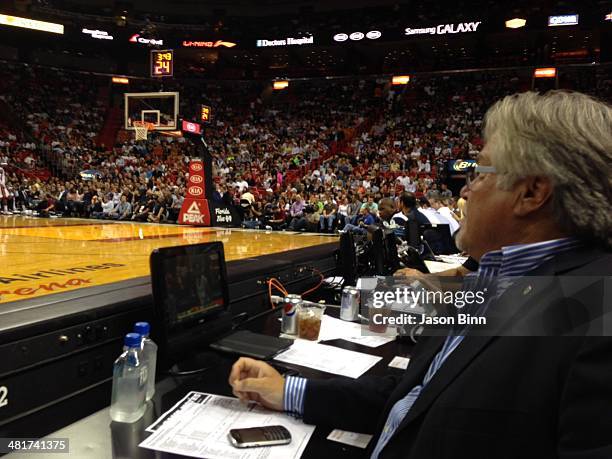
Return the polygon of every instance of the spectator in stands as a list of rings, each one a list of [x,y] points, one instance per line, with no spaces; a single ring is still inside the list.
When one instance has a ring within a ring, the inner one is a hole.
[[[356,224],[348,223],[344,227],[343,231],[349,231],[361,234],[367,234],[367,227],[376,223],[376,218],[370,206],[366,205],[361,205],[360,215]]]
[[[102,196],[102,200],[101,204],[97,198],[94,207],[97,209],[92,212],[92,217],[99,219],[105,219],[112,218],[112,216],[115,206],[113,202],[106,194]]]
[[[392,218],[398,225],[403,226],[407,220],[413,219],[420,225],[430,224],[430,222],[426,215],[418,210],[416,198],[413,193],[404,192],[400,196],[398,201],[400,212],[395,213]]]
[[[448,206],[447,201],[440,198],[438,194],[430,199],[431,205],[437,212],[445,218],[448,223],[450,227],[451,235],[455,233],[459,229],[459,225],[458,218],[451,210]]]
[[[125,194],[121,194],[120,201],[109,214],[107,218],[118,220],[130,220],[132,213],[132,206],[130,202],[128,202],[128,196]]]
[[[92,200],[90,210],[90,217],[93,218],[100,218],[102,217],[98,216],[102,214],[102,203],[97,195],[93,195],[95,196],[92,196]]]
[[[379,201],[378,206],[378,210],[379,222],[386,228],[395,229],[400,225],[403,229],[403,225],[396,222],[393,217],[396,214],[397,208],[393,199],[389,198],[384,198]]]
[[[439,194],[440,197],[443,198],[450,198],[452,197],[452,193],[450,189],[449,191],[447,184],[445,183],[441,183],[441,188]]]
[[[44,199],[40,200],[37,206],[37,212],[40,217],[49,217],[55,208],[55,200],[51,194],[47,193]]]
[[[7,185],[7,176],[5,171],[2,166],[6,166],[6,163],[0,163],[0,199],[2,206],[2,213],[6,215],[12,214],[11,213],[8,208],[9,193]]]
[[[448,224],[450,228],[450,223],[448,219],[437,211],[437,210],[430,205],[430,201],[424,197],[419,200],[420,206],[418,210],[420,212],[426,217],[431,224]]]
[[[302,198],[299,194],[295,196],[295,197],[290,209],[289,216],[293,219],[298,219],[302,217],[303,215],[305,204],[303,199]]]
[[[143,222],[148,221],[149,214],[155,209],[156,205],[156,200],[153,198],[151,189],[146,192],[146,203],[140,205],[136,211],[132,215],[132,220]]]
[[[319,221],[319,228],[320,232],[325,233],[329,233],[333,232],[334,224],[336,217],[337,212],[336,205],[332,202],[328,202],[323,205],[323,209]]]
[[[165,205],[165,201],[162,195],[160,193],[154,201],[154,204],[149,214],[148,213],[147,222],[158,223],[162,222],[165,218],[165,211],[166,213]]]

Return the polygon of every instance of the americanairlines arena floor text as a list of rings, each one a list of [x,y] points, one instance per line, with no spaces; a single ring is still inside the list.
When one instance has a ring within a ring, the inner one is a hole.
[[[45,219],[17,216],[0,216],[0,303],[3,303],[116,282],[149,275],[149,255],[155,248],[218,241],[223,241],[227,261],[250,258],[337,241],[335,237],[303,233],[259,231],[236,229],[215,228],[74,219]]]

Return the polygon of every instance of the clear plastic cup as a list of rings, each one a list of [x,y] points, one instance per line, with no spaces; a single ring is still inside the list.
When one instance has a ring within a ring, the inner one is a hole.
[[[326,307],[314,304],[300,304],[298,311],[298,338],[315,341],[319,338],[322,318],[325,308]]]
[[[386,319],[390,314],[391,309],[386,307],[379,308],[375,308],[371,306],[368,309],[369,320],[368,325],[369,331],[376,333],[387,333],[387,325],[386,321],[380,319]],[[376,324],[374,318],[375,314],[377,317],[376,321],[384,323]]]

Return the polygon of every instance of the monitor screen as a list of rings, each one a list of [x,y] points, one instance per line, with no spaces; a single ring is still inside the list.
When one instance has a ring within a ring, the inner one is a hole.
[[[153,336],[162,341],[158,345],[171,347],[171,353],[180,353],[182,344],[187,345],[190,339],[195,338],[203,332],[203,327],[219,313],[229,307],[226,267],[222,242],[208,243],[156,249],[151,255],[150,261],[152,286],[157,321]]]

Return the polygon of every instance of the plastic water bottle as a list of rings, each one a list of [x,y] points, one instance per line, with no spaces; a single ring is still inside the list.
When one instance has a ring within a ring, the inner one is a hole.
[[[155,379],[156,371],[157,345],[149,338],[150,330],[150,325],[146,322],[137,322],[134,327],[134,332],[140,334],[142,338],[141,348],[143,361],[147,367],[148,377],[147,381],[146,398],[147,401],[151,399],[155,392]]]
[[[145,398],[146,394],[147,372],[147,368],[143,363],[141,356],[141,346],[142,336],[136,333],[129,333],[125,336],[123,353],[114,362],[112,396],[111,400],[110,413],[111,419],[115,421],[128,423],[136,421],[142,417],[146,409]]]

